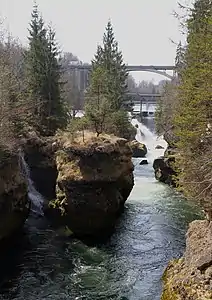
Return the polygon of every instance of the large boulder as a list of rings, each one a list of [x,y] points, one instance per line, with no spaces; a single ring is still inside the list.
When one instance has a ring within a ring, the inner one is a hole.
[[[128,144],[130,145],[130,146],[132,150],[132,157],[137,158],[143,158],[145,157],[147,153],[147,149],[146,145],[135,140],[134,140]]]
[[[116,219],[122,210],[127,199],[134,185],[132,157],[132,153],[127,140],[111,136],[104,135],[97,138],[93,133],[86,133],[83,143],[80,139],[73,142],[68,134],[64,134],[58,138],[61,149],[57,153],[56,161],[58,170],[57,187],[57,199],[49,204],[50,208],[46,211],[47,215],[52,216],[57,224],[68,226],[69,229],[78,236],[98,236],[108,232],[114,227]]]
[[[177,174],[174,168],[175,159],[177,154],[175,150],[168,147],[164,154],[164,156],[162,156],[154,160],[153,166],[155,173],[155,177],[158,181],[174,186],[176,186],[176,176]]]
[[[178,260],[174,260],[170,262],[163,276],[164,286],[162,300],[171,300],[175,299],[184,300],[207,300],[212,299],[212,224],[209,224],[208,221],[198,221],[191,222],[186,237],[186,249],[184,257]]]
[[[141,165],[148,165],[148,161],[145,159],[143,160],[138,164]]]
[[[164,149],[164,147],[160,145],[158,145],[154,148],[157,149]]]
[[[27,195],[27,188],[24,177],[21,172],[19,164],[19,159],[18,155],[0,147],[0,242],[3,242],[3,240],[7,240],[16,232],[22,227],[28,215],[29,211],[29,201]]]

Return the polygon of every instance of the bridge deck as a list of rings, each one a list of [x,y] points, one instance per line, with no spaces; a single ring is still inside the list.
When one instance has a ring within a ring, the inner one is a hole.
[[[176,67],[175,66],[159,65],[126,65],[126,69],[131,71],[148,70],[166,71],[172,71],[176,69]],[[92,66],[91,64],[87,65],[76,65],[72,64],[74,65],[69,65],[68,69],[88,69],[88,70],[92,68]]]

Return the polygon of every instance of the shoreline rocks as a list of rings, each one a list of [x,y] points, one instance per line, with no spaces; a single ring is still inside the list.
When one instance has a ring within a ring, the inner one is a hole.
[[[154,148],[157,149],[164,149],[164,147],[160,145],[158,145]]]
[[[30,205],[27,194],[27,188],[25,180],[21,172],[19,165],[19,158],[17,154],[12,153],[10,151],[0,148],[0,242],[11,238],[23,225],[27,217],[28,217]]]
[[[175,150],[169,147],[168,147],[164,154],[164,156],[162,156],[154,160],[153,167],[153,168],[155,172],[155,178],[159,181],[164,183],[175,187],[176,185],[176,180],[175,176],[177,175],[176,170],[175,172],[174,167],[175,159],[177,154]]]
[[[138,164],[141,165],[148,165],[148,161],[145,159],[143,160]]]
[[[144,158],[146,156],[147,152],[147,148],[145,144],[141,143],[136,140],[134,140],[129,143],[129,144],[132,150],[132,157],[137,158]]]
[[[164,287],[161,300],[172,300],[176,299],[183,300],[207,300],[212,299],[212,224],[205,220],[197,220],[190,223],[188,231],[186,235],[186,250],[183,258],[171,261],[165,271],[163,277]]]

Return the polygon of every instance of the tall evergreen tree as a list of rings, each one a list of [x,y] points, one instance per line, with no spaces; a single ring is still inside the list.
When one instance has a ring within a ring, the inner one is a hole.
[[[180,42],[182,41],[180,41],[177,47],[176,52],[175,64],[178,77],[179,77],[180,80],[182,73],[183,69],[184,71],[185,65],[185,55],[186,47],[183,47],[182,43]]]
[[[125,109],[126,92],[128,91],[127,82],[128,74],[124,63],[122,54],[118,47],[118,43],[115,39],[112,25],[110,20],[106,26],[106,30],[103,37],[103,45],[97,47],[97,52],[92,63],[91,83],[88,94],[86,109],[86,115],[92,124],[92,128],[95,123],[95,131],[99,134],[103,131],[114,134],[118,136],[130,139],[135,133],[133,126],[130,124],[128,115]]]
[[[26,54],[26,60],[27,78],[29,94],[31,102],[34,123],[38,125],[38,128],[42,134],[49,135],[54,134],[57,129],[64,125],[66,120],[60,94],[60,67],[58,61],[58,52],[55,40],[55,32],[50,28],[47,30],[44,25],[44,22],[38,11],[37,5],[34,5],[29,32],[29,49]]]
[[[119,49],[117,41],[116,42],[115,38],[112,25],[110,21],[109,21],[106,27],[106,30],[103,37],[103,45],[97,47],[97,52],[92,63],[92,76],[96,77],[95,76],[95,72],[100,65],[104,69],[106,74],[107,78],[105,78],[105,87],[102,92],[106,98],[110,101],[111,107],[114,111],[116,111],[124,107],[124,103],[125,95],[127,91],[127,79],[128,75],[125,64],[124,65],[122,53]],[[91,90],[94,91],[95,87],[91,85]]]

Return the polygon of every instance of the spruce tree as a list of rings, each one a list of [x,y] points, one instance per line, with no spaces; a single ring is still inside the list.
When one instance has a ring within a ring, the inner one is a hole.
[[[86,115],[91,124],[98,124],[94,127],[98,129],[98,133],[104,131],[129,139],[134,137],[135,133],[134,129],[130,123],[127,111],[125,109],[126,93],[128,89],[127,86],[127,82],[128,74],[123,59],[122,52],[118,49],[118,44],[115,38],[111,22],[109,21],[106,27],[106,30],[103,37],[103,45],[97,47],[97,51],[92,62],[91,84],[88,92],[86,110]]]
[[[183,47],[182,43],[180,42],[182,41],[180,41],[177,47],[176,52],[175,65],[177,73],[177,74],[180,80],[182,72],[185,67],[185,55],[186,47]]]
[[[102,92],[106,98],[107,98],[111,105],[111,109],[116,111],[124,107],[125,95],[127,91],[127,79],[128,75],[125,64],[124,65],[122,53],[119,49],[117,41],[116,42],[115,38],[112,25],[110,21],[109,21],[106,27],[106,30],[103,37],[103,46],[98,45],[97,52],[92,63],[92,75],[90,75],[95,77],[95,71],[100,65],[105,71],[107,78],[105,78],[105,87]],[[90,89],[93,89],[92,85]]]
[[[26,54],[27,83],[28,83],[29,98],[31,102],[33,118],[33,123],[42,134],[47,135],[53,135],[57,129],[65,125],[66,119],[66,115],[62,103],[60,93],[60,67],[58,61],[58,52],[55,40],[55,32],[50,28],[47,30],[44,25],[44,22],[38,11],[37,5],[34,5],[29,32],[29,49]]]

